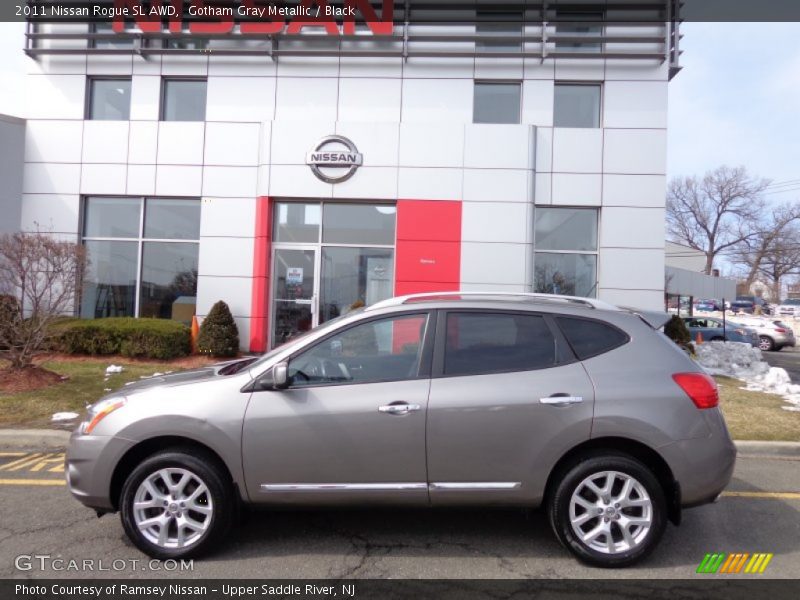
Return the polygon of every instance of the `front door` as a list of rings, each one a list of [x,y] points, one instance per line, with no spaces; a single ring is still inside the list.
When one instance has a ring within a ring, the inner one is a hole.
[[[313,247],[275,248],[273,255],[272,324],[272,347],[281,345],[297,335],[313,328],[318,324],[318,312],[317,307],[318,271],[317,250]]]
[[[389,501],[424,505],[428,500],[425,443],[427,405],[430,380],[429,351],[433,333],[427,312],[418,312],[374,319],[354,325],[303,350],[289,360],[289,389],[254,392],[247,409],[242,435],[243,462],[250,500],[261,503],[333,503]]]

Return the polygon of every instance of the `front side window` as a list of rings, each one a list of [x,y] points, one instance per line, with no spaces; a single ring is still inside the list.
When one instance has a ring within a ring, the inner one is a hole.
[[[444,365],[444,374],[448,376],[461,376],[531,370],[554,366],[556,361],[555,340],[543,317],[537,315],[465,312],[461,313],[449,313],[447,317]]]
[[[612,350],[628,342],[629,338],[627,334],[609,324],[593,320],[567,317],[557,317],[557,323],[579,360],[584,360]]]
[[[301,387],[315,385],[371,383],[413,379],[419,376],[424,335],[428,318],[427,314],[413,314],[372,321],[354,326],[321,342],[291,360],[289,364],[290,387]]]
[[[207,80],[179,79],[165,79],[163,83],[162,121],[204,121],[206,116],[207,86]]]
[[[134,316],[171,319],[189,324],[195,313],[197,283],[199,243],[200,203],[198,199],[181,199],[110,197],[87,197],[84,202],[83,241],[88,253],[89,264],[84,277],[80,313],[83,318]]]
[[[131,83],[131,78],[121,78],[117,79],[89,79],[89,100],[87,110],[87,119],[94,120],[118,120],[125,121],[130,119]]]
[[[600,127],[601,86],[596,84],[573,84],[557,83],[555,87],[554,102],[554,127],[580,128],[596,128]]]
[[[534,267],[535,292],[574,296],[595,297],[597,283],[598,211],[594,209],[536,207],[535,212],[535,221],[534,244],[535,248]]]
[[[521,85],[516,83],[476,82],[474,86],[474,123],[499,124],[520,124],[521,89]]]

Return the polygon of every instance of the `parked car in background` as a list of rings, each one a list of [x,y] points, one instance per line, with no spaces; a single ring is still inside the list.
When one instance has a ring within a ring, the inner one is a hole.
[[[698,333],[702,335],[703,341],[727,341],[748,343],[755,347],[759,347],[759,337],[755,330],[730,321],[724,324],[722,318],[710,317],[685,317],[684,321],[691,335],[692,340],[696,340]]]
[[[696,304],[695,309],[696,311],[705,312],[711,312],[722,311],[722,304],[720,301],[711,299],[713,300],[701,300]]]
[[[768,315],[772,313],[770,306],[764,299],[756,296],[738,296],[731,304],[731,309],[737,312],[744,312],[750,314],[756,314],[756,307],[759,307],[762,314]]]
[[[796,343],[795,335],[791,327],[784,322],[770,317],[763,318],[757,317],[737,317],[736,322],[744,327],[754,329],[758,335],[759,339],[758,347],[762,350],[767,351],[779,351],[785,347],[794,347]]]
[[[135,545],[154,558],[178,559],[218,548],[229,531],[241,502],[278,506],[397,504],[407,506],[544,506],[558,541],[582,561],[596,566],[623,567],[641,560],[655,548],[668,522],[681,523],[681,509],[713,502],[730,481],[737,453],[720,410],[717,383],[660,331],[669,315],[621,309],[596,300],[546,295],[439,294],[400,297],[383,301],[328,322],[242,366],[232,363],[147,379],[119,389],[92,405],[84,422],[72,435],[66,457],[66,481],[74,497],[100,514],[120,510],[124,529]]]
[[[796,318],[800,318],[800,299],[786,299],[778,306],[778,315],[783,316],[790,316]]]

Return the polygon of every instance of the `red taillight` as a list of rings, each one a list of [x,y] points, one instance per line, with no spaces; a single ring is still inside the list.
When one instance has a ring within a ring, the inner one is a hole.
[[[780,333],[786,333],[787,331],[786,329],[777,327],[779,328],[775,328],[775,332]]]
[[[694,403],[698,409],[706,409],[718,406],[719,398],[717,385],[714,379],[708,375],[703,373],[679,373],[671,375],[673,379]]]

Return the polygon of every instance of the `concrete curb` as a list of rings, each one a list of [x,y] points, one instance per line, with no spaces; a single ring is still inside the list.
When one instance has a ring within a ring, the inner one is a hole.
[[[71,433],[68,431],[49,429],[0,429],[0,447],[28,448],[45,449],[62,449],[66,447]]]
[[[740,455],[779,456],[800,456],[800,443],[796,442],[777,442],[755,441],[734,441]]]

